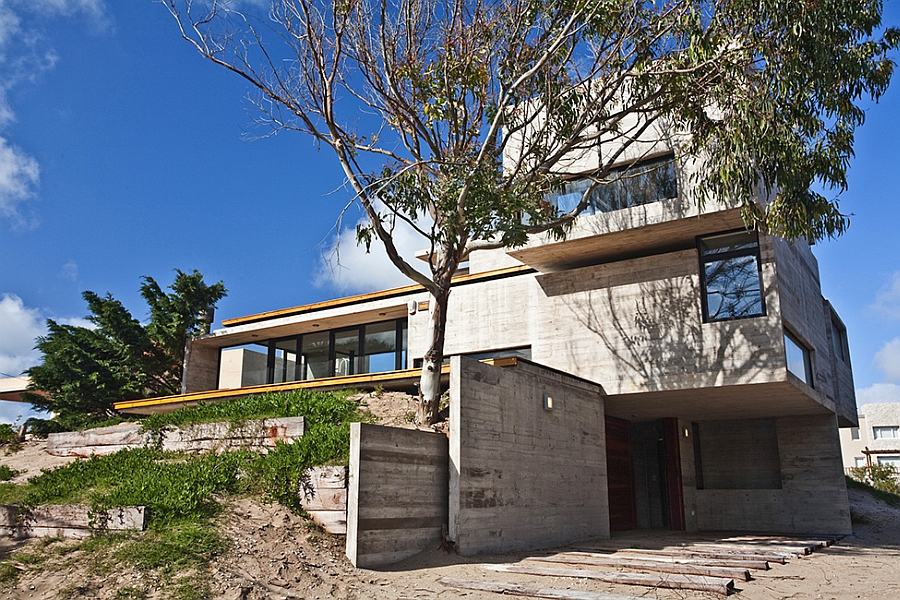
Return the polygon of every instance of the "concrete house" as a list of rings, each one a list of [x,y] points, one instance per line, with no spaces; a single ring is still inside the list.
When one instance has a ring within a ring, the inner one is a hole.
[[[858,425],[845,327],[820,290],[817,262],[808,245],[745,230],[739,208],[709,201],[699,209],[684,175],[695,167],[664,148],[643,148],[640,162],[632,158],[600,192],[563,242],[536,236],[520,249],[476,251],[456,279],[450,299],[445,355],[454,357],[445,368],[451,399],[449,457],[450,480],[438,517],[445,514],[461,552],[502,551],[609,535],[611,531],[645,528],[838,534],[852,531],[837,428]],[[182,396],[118,404],[120,410],[146,413],[269,390],[350,386],[413,387],[427,342],[429,295],[417,285],[225,320],[223,328],[189,342]],[[564,190],[549,199],[564,211],[587,182],[575,175]],[[516,529],[511,517],[529,519],[530,534]],[[494,359],[492,366],[468,360]]]

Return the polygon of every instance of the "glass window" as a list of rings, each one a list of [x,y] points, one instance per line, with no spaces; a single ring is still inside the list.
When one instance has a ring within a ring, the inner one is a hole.
[[[340,330],[334,332],[334,376],[344,376],[356,374],[359,372],[358,360],[360,355],[360,328],[356,327],[352,329]]]
[[[765,314],[762,292],[758,238],[755,232],[739,232],[705,237],[699,239],[699,247],[701,266],[702,299],[704,318],[707,322],[760,316]]]
[[[611,170],[605,181],[594,190],[584,213],[608,212],[650,203],[666,199],[676,198],[678,194],[674,157],[666,156]],[[593,183],[592,179],[580,178],[565,183],[560,190],[546,195],[544,199],[561,213],[571,212],[580,202],[585,193]]]
[[[221,389],[359,374],[392,371],[405,368],[407,359],[407,337],[408,325],[405,318],[333,330],[310,333],[288,338],[264,340],[253,344],[224,348],[220,352],[219,388]]]
[[[301,379],[308,380],[329,377],[331,376],[330,363],[330,333],[326,331],[321,333],[308,334],[302,335],[301,363]]]
[[[900,427],[896,426],[881,426],[877,427],[873,427],[873,435],[874,439],[896,439],[900,438]]]
[[[397,354],[398,332],[397,323],[393,321],[365,325],[365,337],[363,362],[360,373],[369,373],[397,370]]]
[[[298,380],[298,368],[297,353],[298,341],[297,337],[288,339],[276,341],[274,345],[274,361],[272,383],[282,383]]]
[[[857,467],[865,467],[866,465],[866,461],[864,457],[855,457],[854,459],[856,468]]]
[[[239,388],[250,386],[267,384],[268,342],[263,342],[225,348],[221,350],[220,354],[218,384],[219,389]]]
[[[813,386],[812,366],[809,350],[791,333],[785,330],[784,335],[787,369],[805,383],[810,386]]]
[[[900,469],[900,455],[884,455],[877,457],[877,461],[879,465],[889,465]]]
[[[855,427],[850,429],[851,440],[860,440],[860,431],[858,427]]]
[[[849,363],[849,351],[847,339],[846,330],[842,325],[833,319],[831,320],[832,329],[832,340],[835,357],[845,362]]]

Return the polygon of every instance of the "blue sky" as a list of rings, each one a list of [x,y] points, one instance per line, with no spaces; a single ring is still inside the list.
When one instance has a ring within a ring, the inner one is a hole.
[[[358,291],[402,285],[406,281],[378,257],[367,257],[353,245],[351,231],[361,214],[353,207],[345,215],[340,269],[328,264],[328,249],[335,242],[337,220],[350,196],[341,188],[343,177],[332,156],[298,133],[256,140],[247,87],[236,77],[200,58],[181,38],[164,7],[150,0],[0,0],[0,373],[15,375],[40,360],[32,348],[46,318],[78,323],[86,314],[81,291],[110,292],[140,318],[147,317],[138,291],[141,276],[148,274],[167,286],[175,268],[201,270],[209,282],[223,280],[231,292],[219,305],[217,320],[306,303]],[[848,328],[859,402],[900,400],[900,207],[900,79],[878,105],[868,107],[866,125],[859,131],[848,191],[840,197],[842,210],[853,214],[849,233],[817,247],[824,294],[833,302]],[[0,402],[0,421],[14,421],[26,406]],[[900,25],[900,7],[888,2],[884,23]],[[401,241],[408,252],[417,249],[415,242]]]

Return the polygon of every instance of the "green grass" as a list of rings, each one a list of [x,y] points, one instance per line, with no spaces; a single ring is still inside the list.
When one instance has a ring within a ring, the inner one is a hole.
[[[6,465],[0,465],[0,482],[6,482],[14,477],[19,474],[19,471],[12,469]]]
[[[243,450],[217,455],[185,455],[152,448],[124,450],[110,456],[94,457],[42,473],[21,486],[0,482],[0,504],[42,505],[47,504],[88,504],[96,510],[118,506],[145,505],[148,530],[139,534],[99,535],[75,544],[60,545],[57,563],[79,552],[93,556],[92,570],[99,574],[126,564],[143,571],[158,573],[171,584],[170,596],[183,600],[198,600],[209,596],[208,562],[226,546],[214,527],[213,518],[221,512],[223,499],[236,495],[250,494],[279,502],[297,512],[302,511],[298,494],[304,483],[304,472],[313,465],[346,464],[349,458],[349,425],[356,421],[372,422],[372,417],[344,394],[300,391],[267,394],[233,401],[188,408],[144,420],[143,429],[155,432],[168,425],[183,426],[200,422],[227,421],[236,425],[254,418],[305,416],[305,435],[290,444],[280,443],[266,455]],[[141,597],[142,588],[122,588],[116,595],[122,598]],[[0,578],[16,576],[7,565],[0,563]],[[197,574],[185,580],[186,571]]]
[[[868,493],[872,496],[883,501],[892,506],[896,507],[900,507],[900,495],[878,489],[866,483],[858,481],[852,477],[846,476],[847,487],[864,491]]]

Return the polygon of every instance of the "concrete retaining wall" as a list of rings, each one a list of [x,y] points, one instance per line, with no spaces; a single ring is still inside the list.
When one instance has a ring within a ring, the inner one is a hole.
[[[18,538],[41,537],[58,537],[81,538],[88,537],[95,531],[142,530],[144,525],[144,506],[120,507],[94,513],[87,506],[77,505],[49,505],[30,508],[24,508],[14,505],[0,506],[0,533]]]
[[[515,367],[498,368],[457,356],[451,358],[450,445],[450,534],[460,554],[494,553],[551,546],[579,540],[609,537],[603,392],[600,386],[520,359]],[[544,409],[544,394],[552,398],[552,410]]]
[[[163,430],[161,440],[157,440],[152,433],[141,431],[140,423],[122,423],[115,426],[75,432],[52,434],[48,436],[47,453],[58,456],[72,456],[109,455],[123,449],[153,446],[160,442],[163,450],[182,452],[221,452],[231,449],[247,449],[265,452],[279,441],[288,442],[295,437],[302,437],[304,430],[304,417],[293,417],[246,421],[238,425],[227,422],[205,423],[180,428],[168,427]]]
[[[443,434],[355,423],[351,425],[351,437],[346,549],[348,557],[357,568],[374,568],[398,562],[427,548],[437,547],[441,539],[442,526],[447,523],[448,473],[448,440]]]

